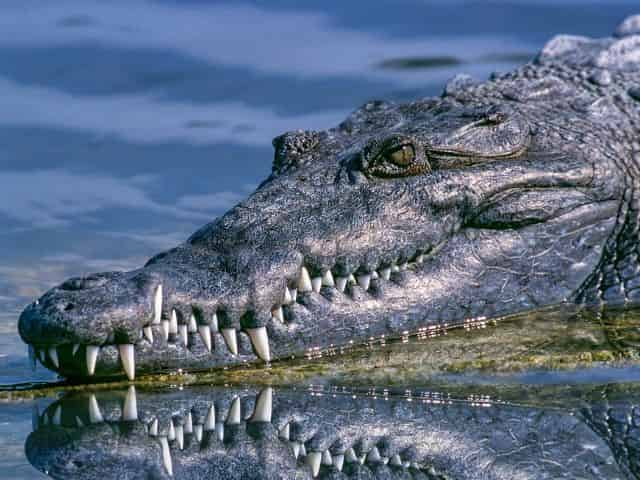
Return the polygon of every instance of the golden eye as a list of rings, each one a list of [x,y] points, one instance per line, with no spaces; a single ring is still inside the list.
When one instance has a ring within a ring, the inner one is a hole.
[[[412,145],[403,145],[384,153],[387,160],[394,164],[398,166],[405,167],[410,165],[414,162],[415,158],[415,151]]]

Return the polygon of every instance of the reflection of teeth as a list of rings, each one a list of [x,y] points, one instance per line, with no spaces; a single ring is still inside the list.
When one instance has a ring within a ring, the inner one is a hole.
[[[335,285],[334,279],[332,274],[330,270],[327,270],[323,276],[322,279],[322,285],[330,287],[334,287]]]
[[[222,328],[221,332],[228,348],[232,355],[238,355],[237,337],[236,330],[232,328]]]
[[[132,384],[128,390],[125,399],[123,409],[123,421],[134,421],[138,419],[137,404],[136,392],[135,388]]]
[[[154,418],[151,423],[149,429],[149,435],[154,437],[158,435],[158,419],[156,418]]]
[[[402,467],[402,461],[399,455],[398,454],[394,454],[389,461],[389,464],[393,466],[400,467]]]
[[[316,277],[311,280],[312,288],[312,289],[315,293],[319,293],[322,285],[322,277]]]
[[[193,423],[191,411],[187,412],[187,413],[184,425],[184,433],[187,434],[192,434],[193,432]]]
[[[161,437],[159,439],[162,451],[163,464],[166,471],[169,476],[173,476],[172,460],[168,442],[166,437]]]
[[[328,451],[330,450],[325,450],[322,454],[322,464],[327,466],[331,466],[332,464],[332,457],[330,452]]]
[[[75,356],[80,346],[80,344],[73,344],[72,349],[72,356]]]
[[[241,420],[241,410],[240,399],[239,397],[235,397],[230,406],[225,423],[229,425],[236,425],[240,424]]]
[[[274,318],[282,323],[284,323],[284,315],[282,307],[278,307],[272,311],[272,315]]]
[[[101,350],[99,346],[88,345],[86,348],[86,360],[88,375],[92,376],[95,372],[95,369],[99,351]]]
[[[290,438],[290,424],[288,423],[280,430],[279,435],[279,437],[284,440],[287,440],[287,442]]]
[[[91,394],[89,400],[89,413],[90,423],[94,424],[98,423],[102,423],[104,420],[102,415],[96,398],[94,394]]]
[[[253,346],[259,358],[266,362],[270,362],[270,354],[268,334],[267,335],[266,327],[261,327],[257,328],[252,328],[246,330],[251,340]]]
[[[212,349],[211,329],[209,325],[199,325],[198,327],[198,331],[203,342],[209,353]]]
[[[222,442],[224,441],[224,425],[221,423],[216,423],[215,429],[216,433],[216,436],[219,441]]]
[[[204,430],[207,431],[211,431],[215,430],[215,408],[213,404],[209,407],[204,426]]]
[[[317,477],[319,473],[320,469],[322,453],[313,451],[315,452],[310,452],[306,457],[306,462],[311,469],[313,477]]]
[[[344,462],[344,458],[345,458],[343,454],[337,454],[339,455],[334,455],[332,461],[333,461],[333,465],[338,471],[342,471],[343,466]]]
[[[309,273],[307,269],[303,266],[301,269],[300,275],[298,281],[298,290],[301,292],[305,292],[312,291],[312,285]]]
[[[251,418],[251,422],[271,422],[272,410],[272,397],[273,395],[272,388],[268,387],[262,390],[257,398],[256,403],[254,408],[254,412]]]
[[[146,339],[151,343],[153,343],[153,332],[152,327],[148,326],[147,327],[143,327],[143,334]]]
[[[180,324],[179,326],[180,338],[182,343],[184,347],[188,347],[188,325],[184,324]]]
[[[57,425],[57,426],[61,425],[61,406],[57,405],[53,415],[52,422],[53,425]]]
[[[160,324],[162,311],[162,285],[159,285],[155,291],[154,300],[154,313],[153,324]]]
[[[135,376],[135,361],[134,346],[131,344],[125,344],[121,345],[118,345],[118,348],[123,368],[129,380],[134,380]]]
[[[52,362],[56,368],[59,368],[59,361],[57,351],[55,347],[52,347],[48,349],[48,355]]]

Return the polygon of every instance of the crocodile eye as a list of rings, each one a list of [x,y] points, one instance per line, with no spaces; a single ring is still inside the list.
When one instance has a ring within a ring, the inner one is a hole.
[[[389,162],[393,163],[398,166],[403,167],[409,166],[415,159],[415,150],[412,145],[402,145],[396,148],[387,151],[383,153]]]
[[[431,166],[425,155],[423,148],[409,137],[402,136],[388,139],[382,142],[373,142],[362,152],[362,170],[368,175],[380,177],[403,177],[422,174],[431,171]]]

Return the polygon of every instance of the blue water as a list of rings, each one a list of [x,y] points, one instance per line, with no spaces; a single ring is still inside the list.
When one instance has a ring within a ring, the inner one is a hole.
[[[491,71],[513,69],[515,59],[531,57],[557,32],[607,36],[625,16],[640,11],[637,1],[524,0],[498,1],[395,0],[372,1],[173,1],[3,0],[0,4],[0,278],[0,384],[54,378],[46,371],[31,372],[15,326],[23,305],[67,277],[96,271],[135,268],[156,252],[173,246],[247,195],[270,171],[273,137],[287,130],[328,128],[340,122],[347,113],[372,97],[400,101],[439,94],[446,79],[461,71],[483,80]],[[459,65],[424,69],[381,68],[383,61],[412,57],[427,58],[453,56]],[[29,478],[33,472],[18,460],[11,464],[12,478]],[[16,443],[0,441],[0,459],[16,458]],[[0,431],[15,431],[10,411],[1,407]]]

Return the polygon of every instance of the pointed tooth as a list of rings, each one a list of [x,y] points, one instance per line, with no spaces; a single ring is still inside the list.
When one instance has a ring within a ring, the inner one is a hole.
[[[88,374],[91,376],[94,375],[97,359],[101,347],[92,345],[87,345],[86,350],[86,362]]]
[[[100,410],[99,405],[96,398],[94,394],[91,394],[89,400],[89,413],[90,423],[95,424],[104,422],[104,420]]]
[[[43,364],[46,362],[46,351],[47,350],[43,349],[38,352],[39,356],[40,359]]]
[[[169,447],[168,442],[166,437],[161,437],[159,439],[162,451],[163,464],[166,471],[169,476],[173,476],[173,471],[171,453]]]
[[[123,409],[122,417],[124,421],[136,421],[138,418],[137,403],[137,399],[135,387],[132,384],[128,389],[125,399]]]
[[[280,430],[279,435],[279,437],[284,440],[287,440],[287,442],[290,438],[290,424],[288,423]]]
[[[270,355],[269,340],[267,332],[265,327],[260,327],[256,328],[252,328],[246,330],[249,336],[250,336],[251,342],[259,358],[266,362],[269,362],[271,358]]]
[[[125,372],[129,380],[134,380],[135,376],[135,359],[134,346],[131,344],[123,344],[118,346],[118,348],[122,365]]]
[[[209,408],[206,418],[204,426],[204,430],[207,431],[211,431],[215,430],[216,423],[215,420],[215,406],[212,404]]]
[[[400,267],[399,269],[398,265],[394,264],[392,266],[391,264],[390,270],[391,268],[391,272],[398,272],[400,271]]]
[[[169,334],[172,334],[177,335],[178,333],[178,326],[177,313],[175,309],[173,309],[171,315],[169,326]]]
[[[59,363],[58,354],[56,348],[57,347],[50,347],[47,352],[49,357],[56,368],[59,368]]]
[[[306,448],[303,442],[302,444],[301,442],[300,447],[300,454],[301,456],[305,456],[307,455]]]
[[[72,349],[72,356],[75,356],[80,346],[79,344],[73,344]]]
[[[378,272],[374,270],[374,271],[371,272],[371,279],[378,279],[379,277],[379,276]]]
[[[307,455],[305,460],[307,465],[311,468],[312,474],[314,478],[318,476],[320,469],[322,457],[322,453],[320,452],[312,451]]]
[[[329,466],[332,465],[332,457],[330,452],[328,451],[330,450],[324,450],[326,451],[322,452],[322,464],[325,465]]]
[[[406,262],[404,262],[399,265],[399,270],[402,271],[407,270],[408,266],[408,263]]]
[[[237,338],[236,330],[232,328],[222,328],[221,332],[228,348],[232,355],[238,355]]]
[[[402,461],[399,455],[398,454],[394,454],[391,458],[389,462],[390,465],[398,467],[402,467]]]
[[[312,291],[312,285],[310,276],[308,270],[302,265],[299,277],[297,287],[298,287],[298,291],[303,292],[307,292]]]
[[[331,270],[327,270],[322,277],[322,285],[330,287],[334,287],[335,285],[334,279]]]
[[[284,323],[284,315],[282,307],[278,307],[272,311],[272,316],[277,320],[282,323]]]
[[[336,277],[336,287],[340,292],[344,292],[347,282],[347,277]]]
[[[85,426],[81,419],[77,416],[75,416],[75,421],[78,428],[83,428]]]
[[[388,267],[380,270],[380,274],[381,278],[388,281],[390,278],[391,273],[391,269],[392,268]]]
[[[188,325],[184,324],[180,324],[179,327],[180,336],[181,342],[184,346],[184,347],[188,347]]]
[[[370,463],[380,463],[381,461],[381,457],[379,451],[377,447],[373,447],[367,455],[367,462]]]
[[[366,274],[362,275],[357,276],[357,282],[360,287],[365,290],[365,291],[369,289],[371,278],[371,274]]]
[[[143,334],[146,339],[151,343],[153,344],[153,331],[151,326],[145,326],[147,327],[143,327]]]
[[[283,304],[286,305],[287,305],[293,302],[294,301],[292,297],[291,293],[288,288],[288,287],[285,286],[285,289],[283,297]]]
[[[240,424],[241,420],[241,406],[239,397],[235,397],[230,406],[225,423],[229,425],[235,425]]]
[[[170,324],[169,320],[164,319],[166,320],[162,320],[161,325],[162,332],[164,340],[167,341],[169,337]]]
[[[184,449],[184,429],[183,425],[176,424],[175,427],[176,439],[179,449],[182,450]]]
[[[197,331],[197,322],[194,314],[191,314],[190,317],[188,327],[188,332],[191,333],[196,333]]]
[[[169,441],[173,441],[176,439],[176,435],[175,426],[173,422],[173,419],[170,419],[169,422],[168,432],[167,437]]]
[[[149,430],[149,435],[152,436],[158,436],[158,427],[159,423],[157,418],[154,418],[151,423]]]
[[[344,454],[333,455],[332,461],[333,465],[338,471],[342,471],[343,466],[345,457]]]
[[[198,327],[198,331],[203,342],[209,352],[211,352],[212,348],[211,329],[209,325],[199,325]]]
[[[292,448],[295,459],[298,459],[300,452],[300,443],[294,441],[293,440],[290,444]]]
[[[218,319],[217,314],[214,313],[211,320],[210,327],[213,330],[211,331],[217,332],[219,329],[218,323]]]
[[[344,458],[347,463],[354,463],[359,461],[357,456],[353,448],[349,448],[345,453],[345,454]]]
[[[194,425],[194,435],[198,443],[199,441],[199,444],[202,440],[203,434],[203,425],[199,424],[195,424],[197,425]]]
[[[184,433],[187,434],[192,434],[193,432],[193,423],[191,411],[189,411],[186,416],[185,422],[184,425]]]
[[[312,288],[312,289],[315,293],[319,293],[322,285],[322,277],[316,277],[311,280]]]
[[[156,289],[154,296],[154,313],[153,324],[160,324],[161,320],[162,308],[162,301],[163,303],[162,294],[163,296],[161,283]]]
[[[415,263],[422,264],[424,262],[424,258],[425,258],[424,254],[421,254],[417,256],[415,260],[417,262]]]
[[[224,440],[224,425],[221,423],[216,423],[215,429],[216,433],[216,436],[220,442],[223,442]]]
[[[57,426],[61,425],[61,406],[58,404],[55,409],[52,420],[52,424]]]
[[[297,300],[297,296],[298,290],[294,288],[290,290],[290,294],[292,299],[292,301],[294,304]]]
[[[261,391],[256,400],[253,414],[251,418],[251,422],[271,422],[272,412],[272,399],[273,393],[272,388],[268,387]]]

